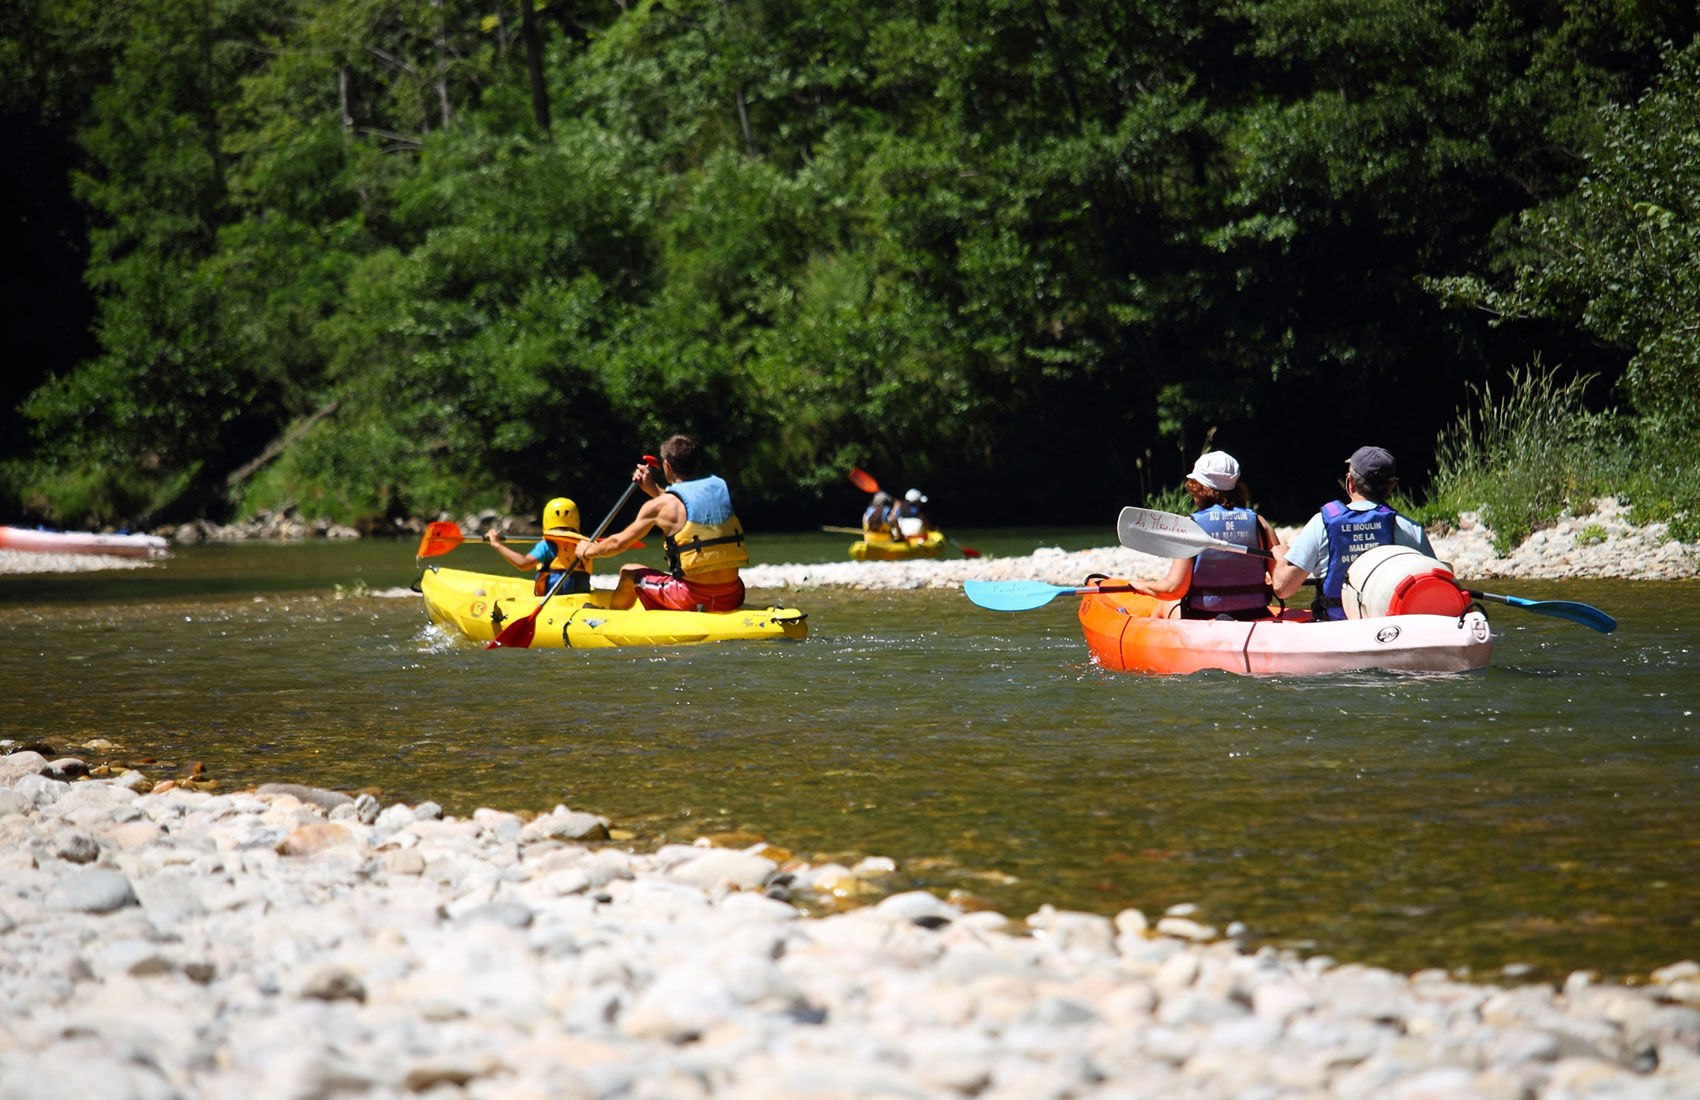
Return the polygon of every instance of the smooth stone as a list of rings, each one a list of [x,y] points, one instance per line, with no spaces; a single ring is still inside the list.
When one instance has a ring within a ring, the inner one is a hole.
[[[555,812],[535,819],[523,828],[521,840],[525,843],[554,839],[571,841],[604,840],[609,838],[610,823],[607,818],[589,813],[558,808]]]
[[[44,903],[50,908],[95,913],[109,912],[139,903],[129,879],[120,872],[108,870],[90,870],[62,877],[48,892]]]
[[[106,975],[125,975],[139,978],[167,974],[175,969],[174,964],[154,944],[137,940],[120,940],[106,945],[96,956],[94,966],[97,972]]]
[[[352,804],[355,800],[350,796],[342,793],[300,784],[286,783],[267,783],[256,788],[256,795],[291,795],[303,803],[313,805],[328,812],[339,806]]]
[[[909,891],[887,897],[874,906],[874,911],[881,916],[890,919],[913,921],[930,918],[940,918],[949,922],[960,916],[960,912],[928,891]]]
[[[354,834],[345,826],[338,822],[326,821],[313,823],[296,828],[276,844],[275,849],[280,856],[298,857],[315,855],[354,842]],[[352,806],[352,800],[344,805]]]
[[[37,808],[53,805],[70,790],[70,784],[39,773],[24,774],[11,784],[13,790],[31,800]]]
[[[200,879],[196,875],[178,870],[138,878],[131,885],[145,914],[154,925],[164,931],[173,929],[183,922],[199,918],[207,912],[201,893]]]
[[[27,775],[38,775],[48,767],[48,759],[40,753],[32,750],[24,750],[0,756],[0,786],[12,786],[19,779]]]
[[[72,863],[83,864],[95,861],[100,855],[99,845],[90,837],[80,833],[74,833],[63,839],[56,852],[57,857]]]
[[[326,1001],[349,1000],[364,1002],[367,996],[367,991],[362,981],[355,975],[342,967],[331,964],[322,964],[311,972],[300,988],[298,996]]]
[[[531,925],[535,917],[533,910],[522,903],[511,901],[496,901],[471,909],[460,916],[458,923],[462,925],[468,925],[480,922],[489,922],[515,929],[524,929]]]
[[[56,780],[69,781],[88,774],[89,768],[84,760],[74,757],[62,757],[50,761],[45,770],[45,774]]]
[[[777,868],[772,861],[740,851],[728,849],[707,849],[701,855],[670,867],[664,874],[670,880],[706,889],[727,885],[742,889],[752,889],[762,886]]]
[[[415,849],[391,850],[384,854],[382,862],[385,870],[392,875],[406,875],[415,876],[422,875],[426,868],[427,862],[424,856]]]
[[[34,800],[10,788],[0,788],[0,818],[15,815],[27,814],[34,809]]]

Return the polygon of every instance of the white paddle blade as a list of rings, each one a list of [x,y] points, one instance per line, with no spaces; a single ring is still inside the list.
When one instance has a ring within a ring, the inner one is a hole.
[[[1212,548],[1244,550],[1212,538],[1190,517],[1154,510],[1131,507],[1123,508],[1118,518],[1117,533],[1120,544],[1127,548],[1161,557],[1183,558],[1196,556],[1202,550]]]
[[[1193,557],[1203,550],[1211,549],[1266,558],[1273,556],[1267,551],[1248,548],[1210,536],[1192,517],[1154,510],[1125,507],[1119,515],[1117,529],[1119,542],[1124,547],[1161,557],[1180,558]]]

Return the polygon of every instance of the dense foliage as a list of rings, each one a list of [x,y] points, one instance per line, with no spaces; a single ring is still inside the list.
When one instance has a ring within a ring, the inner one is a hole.
[[[1694,36],[1694,5],[1654,0],[1605,5],[1404,0],[944,0],[928,6],[758,0],[524,0],[22,1],[6,14],[0,73],[8,115],[75,140],[98,353],[45,369],[23,409],[34,435],[10,467],[15,509],[62,520],[154,519],[282,504],[352,520],[614,492],[633,456],[675,429],[701,433],[751,516],[853,495],[842,475],[850,463],[938,488],[943,518],[988,524],[1091,516],[1173,484],[1206,434],[1241,457],[1261,500],[1288,516],[1310,511],[1352,448],[1373,437],[1423,472],[1458,401],[1543,348],[1571,374],[1623,370],[1638,414],[1692,427],[1694,357],[1636,322],[1636,294],[1588,296],[1614,264],[1640,265],[1587,206],[1620,185],[1598,167],[1663,124],[1634,102],[1662,70],[1664,39]],[[1473,271],[1513,281],[1531,323],[1493,327],[1481,311],[1450,309],[1421,280]],[[1630,228],[1693,233],[1692,177],[1686,197],[1651,197]],[[1548,252],[1586,251],[1576,269],[1538,265],[1528,229],[1550,223]],[[1694,96],[1693,63],[1678,58],[1659,94]],[[1684,155],[1662,149],[1625,170],[1658,177]],[[1578,343],[1579,324],[1625,352]]]

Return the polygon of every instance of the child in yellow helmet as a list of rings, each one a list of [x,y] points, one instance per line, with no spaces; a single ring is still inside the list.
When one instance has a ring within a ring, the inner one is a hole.
[[[591,592],[591,567],[589,559],[575,558],[571,551],[571,543],[582,539],[578,506],[572,499],[557,496],[543,507],[541,519],[545,536],[523,555],[504,545],[497,530],[493,528],[485,533],[484,540],[516,568],[522,570],[537,570],[534,594],[544,595],[553,590],[565,594]]]

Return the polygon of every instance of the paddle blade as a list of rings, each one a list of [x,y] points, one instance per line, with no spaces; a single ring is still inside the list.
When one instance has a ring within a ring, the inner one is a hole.
[[[1118,540],[1123,547],[1160,557],[1179,558],[1194,557],[1204,549],[1214,549],[1268,559],[1274,557],[1270,551],[1248,548],[1212,537],[1191,517],[1149,509],[1123,507],[1117,525]]]
[[[510,622],[494,639],[486,644],[485,649],[506,647],[515,648],[529,648],[535,636],[537,611]]]
[[[956,545],[961,554],[966,558],[978,558],[982,556],[980,551],[971,547],[959,544],[952,544]]]
[[[464,541],[464,536],[456,524],[445,521],[436,521],[426,525],[416,557],[421,558],[441,555],[455,548]]]
[[[869,493],[877,493],[881,490],[876,480],[866,472],[853,466],[849,472],[849,479],[860,489]]]
[[[1536,613],[1577,623],[1602,633],[1610,633],[1616,630],[1617,622],[1613,617],[1601,610],[1585,603],[1566,601],[1540,601],[1473,590],[1465,590],[1474,598],[1491,600]]]
[[[992,581],[966,580],[963,584],[964,594],[976,605],[990,610],[1011,612],[1033,609],[1046,605],[1058,595],[1077,591],[1072,589],[1036,581]]]

